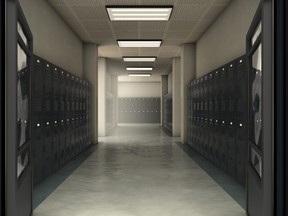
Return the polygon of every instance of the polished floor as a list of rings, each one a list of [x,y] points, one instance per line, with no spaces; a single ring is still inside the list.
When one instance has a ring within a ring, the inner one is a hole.
[[[135,125],[131,126],[121,125],[112,136],[101,138],[99,147],[34,210],[34,215],[39,216],[145,216],[217,216],[244,216],[246,211],[192,159],[175,143],[180,139],[166,136],[158,125]]]

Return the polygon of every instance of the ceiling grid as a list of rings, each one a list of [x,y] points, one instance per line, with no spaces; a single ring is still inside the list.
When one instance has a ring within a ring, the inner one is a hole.
[[[196,42],[201,36],[218,17],[232,0],[47,0],[63,19],[78,36],[83,42],[96,43],[99,48],[99,56],[109,58],[120,65],[124,66],[134,66],[127,62],[123,63],[122,56],[156,56],[157,60],[152,63],[145,62],[142,66],[154,66],[153,72],[160,75],[170,73],[172,62],[172,58],[180,56],[181,50],[181,44]],[[110,21],[106,8],[107,5],[114,6],[140,6],[174,6],[169,21]],[[160,48],[120,48],[117,44],[117,39],[161,39],[162,41]],[[140,63],[133,62],[135,66],[140,66]]]

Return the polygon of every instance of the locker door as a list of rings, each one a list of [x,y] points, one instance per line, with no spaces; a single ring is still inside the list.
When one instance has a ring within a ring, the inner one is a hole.
[[[5,25],[6,27],[5,33],[6,38],[5,45],[6,66],[5,71],[5,133],[6,138],[5,143],[6,156],[5,161],[6,170],[5,175],[5,208],[7,216],[27,216],[32,214],[32,182],[33,177],[32,173],[33,161],[31,149],[31,115],[30,106],[31,96],[30,83],[32,60],[32,46],[33,38],[27,22],[22,11],[18,1],[14,1],[10,0],[5,3],[6,11]]]
[[[260,215],[264,216],[273,215],[273,168],[272,163],[273,149],[272,134],[273,128],[272,117],[273,119],[272,108],[273,104],[272,99],[273,92],[272,87],[272,38],[272,1],[267,0],[260,3],[247,35],[246,48],[247,46],[248,71],[249,75],[248,90],[248,146],[247,189],[247,211],[250,216],[256,216]]]

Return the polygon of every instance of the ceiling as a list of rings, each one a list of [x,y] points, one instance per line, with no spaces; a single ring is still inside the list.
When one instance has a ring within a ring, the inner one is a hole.
[[[99,47],[99,57],[106,57],[115,64],[118,64],[121,69],[114,73],[119,75],[126,74],[125,66],[154,66],[153,74],[161,75],[167,74],[171,71],[172,57],[180,57],[180,44],[195,42],[206,30],[232,0],[47,0],[77,35],[85,42],[96,43]],[[115,22],[110,21],[105,8],[106,5],[173,5],[173,9],[169,22],[162,21],[154,22],[149,21],[139,22],[132,21],[128,22],[119,21]],[[162,44],[160,48],[119,48],[117,44],[117,39],[162,39]],[[121,56],[157,56],[156,63],[124,63]]]

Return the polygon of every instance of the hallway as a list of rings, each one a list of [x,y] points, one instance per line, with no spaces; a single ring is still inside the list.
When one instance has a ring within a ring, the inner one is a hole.
[[[92,215],[111,216],[140,216],[144,215],[155,216],[185,216],[221,216],[245,216],[245,210],[235,201],[175,143],[179,139],[165,135],[159,125],[135,125],[131,126],[121,125],[116,130],[112,136],[99,138],[99,147],[91,156],[47,198],[34,211],[34,216],[88,216]]]

